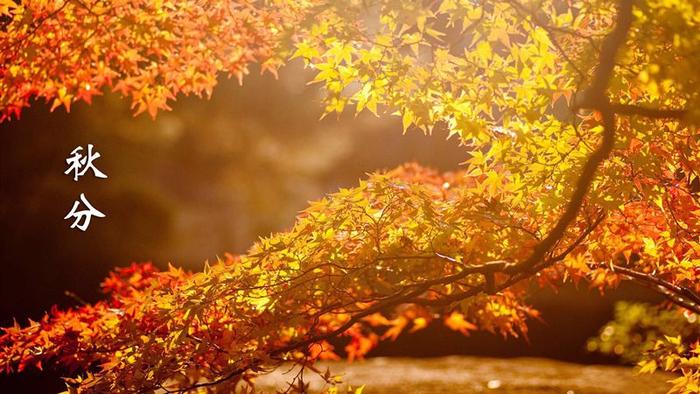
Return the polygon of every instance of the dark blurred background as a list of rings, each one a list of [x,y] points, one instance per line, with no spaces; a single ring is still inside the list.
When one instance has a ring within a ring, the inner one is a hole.
[[[132,117],[128,102],[110,94],[100,98],[91,106],[77,104],[69,115],[61,109],[51,114],[42,102],[23,112],[21,120],[0,124],[0,235],[2,240],[0,282],[0,322],[3,326],[30,318],[37,319],[54,304],[67,308],[77,302],[64,294],[67,290],[90,302],[100,298],[98,284],[112,267],[149,260],[164,268],[168,262],[194,270],[226,252],[243,253],[258,237],[288,228],[306,203],[340,187],[354,186],[367,172],[391,168],[410,160],[442,170],[455,170],[466,157],[464,149],[440,131],[429,137],[413,131],[403,136],[398,118],[376,118],[370,114],[329,116],[321,120],[320,91],[307,83],[309,76],[297,63],[282,70],[279,77],[249,75],[242,86],[231,80],[222,79],[211,100],[180,98],[170,112],[160,113],[155,121],[146,116]],[[481,332],[465,337],[436,326],[380,346],[372,355],[431,356],[466,354],[508,357],[539,356],[586,363],[604,363],[616,361],[585,352],[585,341],[612,317],[612,304],[619,299],[649,300],[646,294],[628,286],[603,296],[584,288],[577,291],[566,286],[557,296],[549,290],[538,291],[530,301],[542,311],[545,322],[533,322],[529,339],[507,339]],[[42,374],[30,372],[17,376],[0,375],[0,392],[58,392],[63,388],[56,371]],[[98,179],[89,174],[75,182],[65,172],[65,160],[74,148],[92,143],[102,156],[93,163],[110,178]],[[94,218],[85,233],[69,227],[72,221],[63,219],[81,192],[107,218]]]

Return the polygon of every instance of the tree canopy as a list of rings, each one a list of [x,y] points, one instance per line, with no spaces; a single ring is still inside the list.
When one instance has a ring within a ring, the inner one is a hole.
[[[9,372],[56,362],[75,374],[67,381],[70,392],[130,392],[253,389],[253,378],[287,362],[312,371],[315,359],[338,357],[330,341],[344,338],[348,359],[362,357],[379,342],[439,321],[464,334],[479,329],[517,336],[527,334],[527,320],[539,314],[525,302],[529,289],[583,281],[603,291],[629,279],[663,295],[668,300],[659,306],[621,306],[612,333],[590,343],[593,349],[627,355],[649,373],[659,368],[677,373],[672,392],[697,393],[700,389],[700,261],[699,94],[700,1],[634,0],[609,1],[509,0],[487,2],[467,0],[417,1],[254,1],[216,2],[136,0],[108,1],[93,0],[31,1],[0,1],[0,46],[5,62],[0,68],[0,107],[6,122],[37,98],[45,98],[53,108],[71,106],[109,88],[130,97],[136,114],[146,111],[154,116],[179,94],[210,94],[220,72],[242,77],[254,61],[272,73],[289,59],[299,58],[316,73],[312,82],[323,85],[325,113],[367,110],[379,116],[400,116],[404,130],[446,128],[470,155],[462,170],[442,175],[414,164],[371,176],[356,187],[344,189],[308,206],[289,231],[262,238],[243,256],[229,256],[192,274],[173,267],[161,273],[149,264],[118,269],[101,284],[107,299],[65,311],[54,310],[39,322],[6,328],[0,339],[0,365]],[[633,343],[626,334],[640,327],[655,334]],[[319,370],[331,392],[338,391],[339,380]],[[301,371],[288,388],[303,393],[305,385]]]

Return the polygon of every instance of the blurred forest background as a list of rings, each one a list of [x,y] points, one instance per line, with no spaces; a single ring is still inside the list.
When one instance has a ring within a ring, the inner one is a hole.
[[[455,170],[468,156],[455,139],[449,140],[439,129],[430,137],[413,130],[403,137],[399,118],[376,118],[370,114],[331,116],[319,121],[322,111],[318,89],[305,83],[310,78],[298,63],[281,70],[279,80],[252,72],[240,87],[235,80],[222,79],[211,100],[192,97],[178,99],[171,112],[161,112],[155,122],[147,116],[132,117],[128,102],[110,94],[97,99],[93,105],[77,104],[69,115],[61,110],[49,113],[46,105],[33,105],[18,121],[0,124],[0,232],[1,236],[0,323],[10,325],[15,317],[23,324],[28,316],[37,320],[53,303],[65,308],[78,302],[64,294],[67,290],[90,302],[100,298],[99,283],[112,267],[149,260],[164,268],[168,262],[194,270],[226,253],[243,253],[258,237],[288,228],[307,203],[341,187],[354,186],[366,173],[413,161],[444,171]],[[586,363],[615,362],[585,351],[586,340],[611,318],[615,299],[652,300],[645,292],[627,286],[603,296],[583,288],[564,287],[557,296],[547,289],[536,292],[530,302],[542,311],[544,322],[532,322],[529,339],[503,339],[485,332],[465,337],[438,326],[382,344],[371,355],[424,357],[454,354],[490,355],[498,357],[539,356]],[[80,177],[78,183],[63,173],[67,167],[65,160],[75,147],[92,143],[102,156],[93,163],[110,178]],[[63,219],[81,192],[108,217],[94,219],[85,233],[69,228],[71,221]],[[37,384],[59,389],[61,382],[37,383],[35,374],[0,377],[0,384]]]

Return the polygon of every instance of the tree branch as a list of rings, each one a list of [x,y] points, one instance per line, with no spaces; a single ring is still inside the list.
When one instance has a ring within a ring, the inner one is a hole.
[[[594,74],[590,85],[583,94],[583,98],[577,107],[581,108],[586,108],[600,110],[610,107],[606,95],[607,89],[614,70],[617,53],[624,43],[633,20],[632,7],[635,0],[620,0],[616,20],[616,25],[612,32],[605,38],[602,44],[597,67]]]
[[[590,155],[584,165],[566,209],[554,227],[549,233],[535,248],[531,256],[520,264],[525,268],[533,267],[541,261],[545,255],[564,235],[568,227],[577,217],[586,194],[592,183],[599,165],[608,158],[613,148],[615,140],[615,114],[612,110],[606,92],[614,67],[614,61],[619,48],[623,45],[632,21],[632,8],[633,0],[621,0],[618,11],[616,28],[606,37],[602,45],[598,66],[593,76],[591,84],[585,93],[582,101],[578,104],[578,108],[585,108],[597,110],[602,114],[603,133],[601,142],[597,149]]]
[[[651,285],[649,287],[662,294],[672,302],[677,305],[700,315],[700,295],[686,287],[676,285],[658,277],[640,272],[624,267],[616,265],[611,265],[612,271]]]
[[[616,114],[630,116],[639,116],[657,119],[682,119],[689,111],[685,109],[674,109],[652,108],[628,104],[611,104],[610,107]]]

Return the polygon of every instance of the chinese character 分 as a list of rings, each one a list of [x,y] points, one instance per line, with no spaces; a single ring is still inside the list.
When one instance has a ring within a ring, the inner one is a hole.
[[[82,231],[85,231],[88,227],[90,223],[92,216],[103,218],[106,215],[94,208],[89,202],[83,193],[80,194],[80,201],[75,201],[72,208],[68,214],[63,219],[75,218],[74,222],[69,226],[72,228],[77,228]],[[86,209],[78,210],[81,200]]]
[[[86,174],[88,170],[92,170],[95,177],[102,178],[106,178],[108,176],[94,166],[93,161],[101,157],[100,153],[96,151],[93,153],[93,144],[87,144],[87,155],[82,154],[83,149],[80,145],[71,152],[71,156],[66,159],[66,163],[69,164],[69,168],[63,173],[66,174],[73,172],[73,179],[77,182],[78,178]]]

